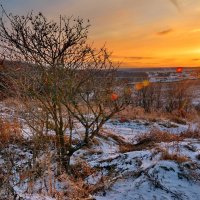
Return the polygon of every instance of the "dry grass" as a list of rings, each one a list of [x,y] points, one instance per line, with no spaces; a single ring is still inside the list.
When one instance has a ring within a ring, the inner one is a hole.
[[[191,131],[188,130],[188,131],[178,135],[169,133],[170,132],[165,132],[158,130],[153,130],[149,133],[146,133],[141,135],[136,138],[137,144],[137,146],[142,145],[148,147],[153,146],[157,143],[166,142],[164,143],[176,142],[178,143],[184,140],[185,139],[189,138],[200,139],[200,132],[199,130]]]
[[[190,160],[189,158],[183,155],[181,155],[177,152],[173,153],[169,153],[169,151],[165,149],[163,150],[162,151],[161,158],[159,159],[163,160],[167,160],[174,161],[178,163],[182,163],[187,162]]]
[[[90,185],[89,185],[85,182],[85,178],[89,176],[90,175],[95,174],[96,171],[97,170],[89,166],[87,162],[82,160],[78,160],[75,164],[71,166],[71,174],[70,176],[65,173],[56,178],[61,182],[64,183],[66,183],[66,189],[59,192],[54,189],[53,192],[55,198],[56,196],[56,199],[63,200],[67,199],[72,200],[87,200],[91,199],[89,194],[91,194],[92,188],[92,186],[90,189]]]
[[[119,119],[123,119],[122,122],[124,121],[140,119],[154,122],[166,119],[170,121],[172,121],[179,124],[185,124],[187,120],[188,121],[199,121],[200,119],[198,112],[194,109],[191,109],[190,112],[187,112],[183,110],[175,110],[171,113],[165,112],[161,110],[152,111],[149,113],[145,113],[144,109],[140,107],[138,107],[128,106],[127,108],[116,115],[115,118]]]
[[[157,119],[161,119],[165,117],[165,114],[162,112],[156,111],[158,112],[145,113],[144,109],[140,107],[136,107],[128,106],[127,108],[116,115],[117,118],[121,119],[126,118],[124,119],[128,120],[143,119],[151,121],[156,121]]]
[[[156,129],[155,129],[150,132],[151,133],[146,133],[141,135],[136,138],[137,144],[138,145],[147,144],[151,144],[149,143],[153,144],[163,142],[167,142],[167,143],[176,141],[180,141],[181,139],[182,138],[178,135],[173,134],[166,132],[161,131]]]
[[[114,140],[118,143],[123,143],[124,142],[124,138],[119,135],[117,135],[112,132],[105,130],[103,130],[99,133],[98,133],[97,137],[104,139],[104,140],[108,140],[108,138],[110,138]]]
[[[125,153],[138,150],[134,145],[127,143],[123,145],[120,145],[119,148],[119,152],[121,153]]]
[[[151,132],[142,134],[140,135],[136,138],[137,144],[132,144],[125,141],[124,138],[111,132],[106,131],[106,133],[104,130],[104,135],[102,135],[100,136],[106,138],[104,139],[111,138],[115,141],[116,141],[119,146],[119,151],[120,153],[124,153],[133,151],[137,151],[145,149],[150,149],[154,148],[158,144],[162,142],[167,143],[175,142],[178,143],[188,138],[200,139],[200,131],[197,130],[192,132],[193,131],[188,131],[184,133],[178,135],[167,132],[161,131],[157,129],[153,129],[155,130],[151,130]]]
[[[18,121],[14,120],[16,121],[11,122],[7,120],[4,120],[0,119],[0,146],[3,147],[4,147],[9,144],[17,143],[23,141],[23,139],[22,130],[20,125]]]
[[[186,123],[186,120],[176,116],[177,115],[175,115],[171,117],[170,120],[170,121],[174,122],[178,124],[182,124],[186,125],[187,121]]]
[[[181,136],[183,139],[188,138],[200,139],[200,130],[196,130],[192,131],[188,131],[181,134]]]
[[[172,113],[174,114],[170,113],[164,112],[160,110],[152,111],[148,113],[145,112],[143,108],[139,107],[135,107],[129,106],[124,110],[117,114],[116,117],[120,119],[123,118],[127,119],[128,120],[137,120],[135,119],[151,121],[153,122],[164,119],[171,119],[175,117],[176,115],[176,112]],[[175,118],[180,118],[180,116],[178,116]]]
[[[71,171],[73,175],[73,176],[75,179],[79,178],[84,179],[90,175],[96,172],[96,170],[90,166],[87,162],[83,160],[78,160],[80,161],[76,162],[77,163],[71,166]]]
[[[2,101],[5,106],[11,108],[15,108],[22,105],[21,104],[21,103],[18,98],[14,98],[10,97],[8,98],[7,98]]]

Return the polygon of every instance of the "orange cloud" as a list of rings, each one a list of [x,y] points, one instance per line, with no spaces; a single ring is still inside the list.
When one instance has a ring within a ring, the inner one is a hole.
[[[113,61],[122,63],[121,66],[138,67],[183,66],[196,66],[200,65],[199,61],[200,55],[200,36],[199,38],[200,26],[199,22],[200,14],[200,0],[116,0],[103,1],[101,0],[59,0],[55,1],[51,0],[38,0],[30,1],[18,0],[17,3],[7,1],[5,6],[8,10],[18,14],[30,10],[41,10],[46,15],[52,19],[59,19],[60,14],[69,16],[73,15],[74,17],[79,16],[85,20],[90,19],[92,25],[89,34],[89,42],[94,44],[95,47],[101,47],[104,43],[116,56],[112,57]],[[179,11],[181,7],[181,12],[177,12],[177,8]]]

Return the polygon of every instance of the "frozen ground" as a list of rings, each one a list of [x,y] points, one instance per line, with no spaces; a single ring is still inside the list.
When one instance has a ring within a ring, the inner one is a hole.
[[[151,131],[152,130],[157,129],[163,131],[169,132],[173,134],[179,134],[187,131],[196,129],[197,124],[190,123],[184,124],[179,124],[172,122],[171,122],[168,120],[157,120],[156,122],[152,122],[144,120],[133,120],[129,122],[121,123],[119,121],[115,120],[116,121],[111,121],[107,123],[104,127],[107,130],[111,131],[116,134],[122,136],[127,142],[134,141],[135,137],[143,133],[146,133]]]
[[[162,143],[158,144],[159,147],[166,150],[172,154],[175,152],[180,156],[184,156],[188,159],[187,162],[179,163],[175,161],[161,160],[161,153],[154,148],[148,150],[134,151],[124,153],[120,153],[118,147],[120,146],[110,138],[104,141],[102,138],[99,138],[100,144],[94,148],[99,152],[96,154],[91,155],[84,154],[83,159],[87,160],[92,167],[101,169],[101,173],[106,176],[110,176],[110,180],[105,185],[103,192],[100,192],[95,195],[96,200],[122,200],[120,199],[129,200],[144,200],[165,199],[200,200],[200,161],[198,156],[200,155],[200,144],[198,139],[187,139],[178,143],[173,142],[169,143]],[[186,125],[174,123],[166,120],[163,121],[151,122],[139,120],[121,123],[116,120],[106,124],[102,133],[105,137],[107,132],[112,132],[112,134],[117,135],[125,141],[131,143],[136,143],[135,138],[139,135],[149,132],[154,128],[173,134],[181,134],[189,130],[193,131],[197,128],[196,124],[187,123]],[[97,184],[101,176],[98,174],[94,174],[86,180],[91,184]]]
[[[97,138],[98,143],[93,145],[93,152],[87,149],[81,150],[73,156],[72,163],[74,163],[81,158],[82,160],[87,161],[92,168],[97,169],[95,173],[85,178],[85,182],[90,185],[103,184],[102,189],[91,196],[98,200],[150,200],[169,200],[173,199],[188,200],[200,200],[200,141],[197,139],[188,139],[178,142],[172,142],[168,143],[164,142],[158,144],[154,147],[141,149],[136,151],[128,151],[124,153],[120,151],[120,145],[130,144],[134,145],[138,136],[156,129],[174,134],[181,134],[190,130],[193,131],[198,127],[194,123],[179,124],[165,120],[158,120],[153,122],[142,120],[137,120],[121,123],[117,120],[112,120],[105,125],[101,133]],[[29,194],[25,188],[26,184],[14,186],[16,193],[26,200],[52,200],[57,198],[46,195],[40,195],[35,188],[35,193]],[[16,158],[16,165],[20,167],[27,164],[29,158],[34,155],[25,149],[20,149],[15,146],[11,146],[10,151],[15,152]],[[187,162],[179,162],[172,160],[165,160],[161,158],[162,151],[157,149],[164,149],[171,154],[175,153],[179,156],[186,156]],[[9,119],[13,112],[8,108],[2,108],[3,112],[0,112],[2,116]],[[125,143],[121,143],[113,137],[109,137],[109,132],[118,137]],[[29,131],[27,127],[24,127],[25,138],[29,136]],[[4,165],[5,161],[1,154],[0,157],[0,165]],[[62,189],[62,183],[56,183],[57,190]]]
[[[108,166],[115,166],[118,176],[118,180],[102,193],[96,196],[97,200],[115,199],[118,200],[122,199],[126,200],[139,199],[149,200],[158,199],[185,199],[198,200],[200,196],[200,183],[199,185],[200,164],[199,160],[196,159],[196,155],[200,152],[200,144],[193,145],[196,147],[196,152],[192,152],[184,147],[188,143],[187,141],[180,144],[180,150],[183,154],[188,156],[191,160],[185,163],[178,163],[174,161],[159,160],[159,154],[155,154],[149,151],[129,152],[131,153],[121,154],[110,162],[101,162],[101,166],[108,169]]]

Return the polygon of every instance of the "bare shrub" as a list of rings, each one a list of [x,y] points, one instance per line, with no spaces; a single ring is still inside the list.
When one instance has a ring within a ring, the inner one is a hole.
[[[14,64],[20,61],[22,67],[20,67],[20,76],[13,78],[13,82],[17,84],[19,97],[26,109],[25,118],[28,124],[37,135],[47,134],[50,132],[56,134],[56,143],[57,155],[62,165],[64,170],[69,172],[70,158],[77,151],[87,145],[95,137],[106,122],[117,113],[124,109],[130,101],[131,93],[120,83],[116,81],[115,75],[116,69],[110,58],[110,54],[105,47],[96,49],[87,43],[88,29],[90,25],[79,18],[75,19],[64,17],[60,17],[60,21],[57,23],[47,19],[42,13],[35,15],[31,12],[24,16],[16,16],[9,14],[2,8],[2,18],[0,18],[0,35],[4,52],[7,59],[11,59]],[[80,123],[84,130],[80,135],[75,126]]]
[[[189,86],[188,82],[179,82],[177,83],[169,83],[166,88],[165,91],[165,99],[164,103],[166,111],[169,112],[178,111],[178,115],[182,117],[184,117],[186,116],[186,112],[191,106],[191,102],[189,90]]]
[[[151,112],[155,111],[157,112],[159,111],[171,113],[174,112],[173,114],[177,115],[177,117],[181,117],[184,118],[188,115],[187,111],[192,108],[191,107],[191,93],[190,89],[191,83],[186,81],[182,82],[164,83],[149,83],[149,84],[145,86],[141,86],[141,88],[136,88],[133,105],[136,107],[140,107],[144,109],[145,112]]]
[[[1,59],[0,60],[0,98],[1,102],[2,100],[12,96],[14,91],[14,85],[12,84],[12,80],[10,76],[9,71],[6,67],[5,64],[5,56]]]
[[[161,95],[162,88],[162,84],[158,83],[150,83],[150,84],[135,91],[135,98],[134,105],[137,106],[144,108],[145,112],[150,112],[156,109],[157,110],[161,108],[162,108],[162,93]]]

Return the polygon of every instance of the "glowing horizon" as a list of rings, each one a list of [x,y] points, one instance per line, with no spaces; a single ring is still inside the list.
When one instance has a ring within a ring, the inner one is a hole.
[[[180,66],[185,67],[196,67],[200,66],[200,25],[199,21],[200,13],[200,0],[112,0],[102,1],[98,0],[59,0],[55,1],[51,0],[37,0],[33,1],[29,0],[11,0],[7,1],[3,0],[1,2],[8,11],[19,14],[25,13],[32,10],[37,12],[41,11],[50,18],[58,18],[59,14],[70,16],[79,16],[85,20],[90,19],[91,25],[89,36],[89,41],[94,42],[94,46],[99,47],[105,44],[112,53],[112,61],[121,63],[121,67],[176,67]]]

